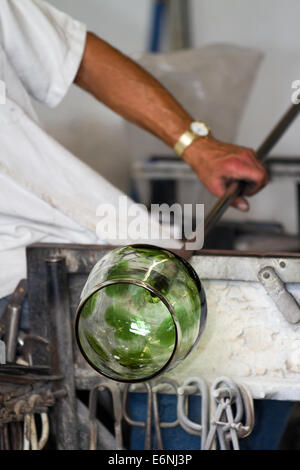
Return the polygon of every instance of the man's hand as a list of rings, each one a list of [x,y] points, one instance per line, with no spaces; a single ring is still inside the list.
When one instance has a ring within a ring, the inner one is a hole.
[[[249,148],[233,145],[221,142],[215,139],[211,135],[207,138],[200,138],[194,141],[186,150],[183,156],[184,160],[195,170],[201,180],[208,189],[219,198],[223,196],[230,182],[234,180],[242,180],[248,183],[245,191],[245,195],[249,196],[254,194],[267,184],[268,178],[266,171],[256,157],[255,153]],[[249,207],[246,199],[240,196],[231,204],[235,207],[243,211],[247,211]]]

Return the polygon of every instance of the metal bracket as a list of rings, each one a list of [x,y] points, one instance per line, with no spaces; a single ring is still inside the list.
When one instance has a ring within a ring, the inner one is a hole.
[[[270,266],[266,266],[258,272],[258,277],[261,283],[276,305],[280,312],[281,312],[288,322],[293,323],[298,323],[300,320],[300,307],[295,299],[287,290],[284,283],[273,268]]]

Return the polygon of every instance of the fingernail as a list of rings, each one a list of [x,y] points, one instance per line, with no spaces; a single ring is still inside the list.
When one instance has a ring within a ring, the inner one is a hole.
[[[242,201],[238,203],[238,208],[243,211],[247,211],[249,207],[247,203],[248,202]]]

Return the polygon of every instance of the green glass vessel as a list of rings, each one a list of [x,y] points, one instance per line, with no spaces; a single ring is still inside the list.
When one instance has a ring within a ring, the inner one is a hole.
[[[148,380],[174,367],[187,356],[198,342],[203,331],[206,321],[206,305],[205,292],[195,271],[189,263],[170,251],[147,245],[132,245],[112,250],[95,265],[88,278],[81,295],[80,304],[77,310],[75,324],[76,339],[82,354],[91,366],[101,374],[111,379],[123,382],[140,382]]]

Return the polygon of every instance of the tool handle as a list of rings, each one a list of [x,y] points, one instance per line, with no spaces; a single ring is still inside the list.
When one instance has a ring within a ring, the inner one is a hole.
[[[246,186],[246,182],[242,181],[231,183],[224,195],[214,206],[206,217],[204,224],[204,237],[212,229],[222,216],[227,209],[238,196],[242,195]],[[267,155],[279,140],[298,114],[300,110],[300,105],[293,104],[284,115],[265,140],[257,150],[256,154],[259,160],[263,163]]]

